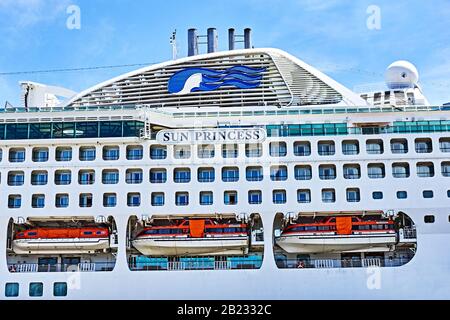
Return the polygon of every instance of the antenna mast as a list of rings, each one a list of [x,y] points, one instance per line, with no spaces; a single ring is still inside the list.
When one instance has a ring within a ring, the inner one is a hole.
[[[177,58],[178,52],[177,47],[177,43],[176,38],[177,30],[175,30],[172,34],[171,38],[170,39],[170,43],[172,47],[172,54],[173,60],[176,60]]]

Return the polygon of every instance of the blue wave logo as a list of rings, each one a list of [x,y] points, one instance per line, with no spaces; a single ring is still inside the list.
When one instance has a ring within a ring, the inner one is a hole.
[[[260,87],[263,76],[263,73],[268,69],[264,68],[257,69],[244,66],[237,66],[221,71],[214,70],[203,68],[187,68],[176,73],[169,79],[168,86],[168,91],[173,94],[181,95],[198,92],[213,91],[225,86],[233,86],[240,89],[250,89]]]

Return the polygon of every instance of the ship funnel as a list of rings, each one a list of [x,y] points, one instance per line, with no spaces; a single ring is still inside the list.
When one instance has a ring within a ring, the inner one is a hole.
[[[252,39],[251,37],[252,33],[252,29],[250,28],[246,28],[244,31],[244,45],[245,49],[251,49],[252,47]]]
[[[235,39],[236,41],[235,34],[235,30],[234,28],[230,28],[228,31],[229,45],[229,49],[230,51],[235,50]]]
[[[188,55],[189,57],[193,56],[198,55],[198,38],[197,29],[189,29],[188,32]]]
[[[217,29],[215,28],[209,28],[207,31],[207,39],[208,53],[213,53],[218,51],[218,36]]]

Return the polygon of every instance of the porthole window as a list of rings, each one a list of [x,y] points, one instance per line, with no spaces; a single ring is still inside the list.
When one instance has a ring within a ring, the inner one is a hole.
[[[67,283],[63,282],[59,283],[54,283],[53,294],[56,297],[63,297],[67,296],[68,286],[67,288]]]
[[[430,190],[425,190],[427,191],[423,191],[423,197],[426,199],[430,199],[434,197],[434,192]]]
[[[430,224],[435,223],[435,216],[433,215],[426,215],[424,219],[425,223]]]
[[[379,200],[383,199],[383,192],[373,192],[373,199],[375,200]]]
[[[29,296],[32,297],[42,297],[43,295],[43,283],[32,282],[34,283],[30,283],[29,288]]]
[[[5,288],[5,297],[18,297],[19,295],[19,284],[17,283],[6,283]]]

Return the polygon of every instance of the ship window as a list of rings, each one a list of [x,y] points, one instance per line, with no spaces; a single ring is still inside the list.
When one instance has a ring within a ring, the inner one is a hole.
[[[189,193],[187,192],[177,192],[175,198],[177,207],[178,206],[188,206],[189,204]]]
[[[440,148],[441,152],[448,153],[450,152],[450,138],[443,138],[441,139],[440,140]]]
[[[80,194],[79,201],[79,206],[82,208],[89,208],[93,206],[93,195],[89,193],[90,194]]]
[[[79,137],[75,128],[75,123],[70,123],[65,122],[61,123],[53,123],[53,139],[70,138]]]
[[[297,201],[300,203],[310,203],[311,201],[311,191],[309,190],[298,190],[297,195]]]
[[[344,165],[344,178],[347,179],[360,179],[361,177],[361,170],[360,166],[355,164],[356,165],[353,164],[349,165]]]
[[[8,198],[8,208],[15,209],[17,209],[21,207],[21,199],[22,201],[21,195],[10,195]]]
[[[28,232],[27,235],[28,236],[30,237],[37,236],[37,232]]]
[[[318,149],[319,155],[323,156],[327,156],[334,155],[335,153],[335,143],[332,141],[320,141],[318,145]]]
[[[141,198],[140,193],[129,193],[127,196],[127,205],[130,207],[139,207],[141,203]]]
[[[333,165],[321,165],[319,168],[319,175],[321,180],[332,180],[336,179],[336,167]]]
[[[80,152],[79,156],[79,160],[82,161],[94,161],[96,157],[96,148],[94,147],[83,147],[78,151]]]
[[[295,169],[295,179],[298,180],[311,180],[312,178],[312,170],[311,166],[296,166]]]
[[[99,136],[99,123],[97,122],[78,122],[80,123],[76,123],[76,137],[79,138],[98,138]]]
[[[69,195],[67,194],[57,194],[55,198],[55,206],[58,208],[67,208],[69,205]]]
[[[32,208],[44,208],[45,206],[45,195],[33,195],[32,198]]]
[[[39,185],[39,186],[46,185],[48,181],[48,173],[45,171],[33,171],[31,177],[31,181],[32,185],[36,186]]]
[[[22,171],[16,171],[18,172],[13,171],[8,173],[8,185],[11,186],[20,186],[24,185],[24,172]]]
[[[198,171],[198,181],[202,183],[207,183],[216,181],[215,180],[215,173],[214,168],[199,168]]]
[[[355,188],[356,189],[347,189],[347,193],[346,191],[347,197],[347,201],[350,202],[360,202],[361,198],[360,197],[360,190]]]
[[[143,147],[141,146],[128,146],[126,152],[127,156],[127,160],[142,160],[143,158]]]
[[[9,154],[9,162],[13,163],[24,162],[25,160],[25,149],[10,149]]]
[[[344,155],[358,155],[360,151],[359,150],[359,142],[357,141],[343,141],[342,146],[342,150]]]
[[[430,199],[434,197],[434,192],[430,190],[425,190],[427,191],[423,191],[423,197],[426,199]]]
[[[122,122],[118,121],[108,121],[104,122],[100,122],[100,137],[107,138],[118,137],[122,137],[123,133],[122,132]]]
[[[63,297],[67,296],[68,288],[67,283],[63,282],[64,283],[54,283],[53,294],[56,297]]]
[[[49,152],[48,148],[34,148],[32,152],[32,161],[35,162],[47,162],[49,158]]]
[[[64,162],[71,161],[72,159],[72,149],[70,148],[64,148],[60,147],[56,149],[56,161],[60,162]]]
[[[287,202],[286,190],[274,190],[273,193],[273,203],[276,204],[283,204]]]
[[[335,190],[333,189],[325,189],[323,190],[322,191],[322,201],[325,203],[332,203],[336,202],[336,197]]]
[[[19,295],[19,283],[6,283],[5,288],[5,297],[18,297]]]
[[[79,173],[79,184],[82,185],[91,185],[95,183],[95,171],[91,170],[80,170]]]
[[[114,193],[106,193],[108,194],[104,194],[103,199],[103,206],[109,208],[118,206],[117,205],[117,195]]]
[[[141,184],[143,181],[143,171],[140,169],[128,169],[126,172],[126,183],[129,184]]]
[[[311,144],[308,142],[298,142],[294,143],[294,154],[297,156],[310,156],[311,154]]]
[[[237,182],[239,179],[239,168],[235,167],[226,167],[222,169],[222,178],[223,182]]]
[[[275,157],[285,157],[287,154],[287,146],[285,142],[274,142],[270,143],[270,156]]]
[[[102,173],[102,183],[105,184],[118,184],[119,180],[119,171],[117,170],[104,170]]]
[[[28,138],[28,124],[8,124],[6,130],[6,140],[23,140]]]
[[[215,154],[215,146],[213,145],[200,145],[198,148],[198,158],[204,159],[209,158],[214,158]]]
[[[167,179],[167,173],[166,169],[151,169],[150,172],[150,182],[155,184],[166,183]]]
[[[189,168],[179,168],[174,170],[174,182],[177,183],[189,183],[191,180],[191,172]]]
[[[167,158],[167,148],[164,146],[151,146],[150,149],[150,158],[153,160],[163,160]]]
[[[174,146],[174,158],[177,159],[189,159],[191,156],[191,147],[186,145],[187,146]]]
[[[225,205],[236,205],[238,201],[238,196],[236,191],[226,191],[224,194],[224,201]]]
[[[247,144],[245,147],[246,157],[251,158],[257,158],[262,156],[262,144]]]
[[[368,167],[368,175],[370,179],[380,179],[385,178],[385,168],[384,164],[369,164]]]
[[[392,167],[392,171],[394,179],[395,178],[406,178],[410,177],[410,167],[408,163],[394,163]]]
[[[408,197],[408,195],[406,191],[401,191],[397,192],[397,198],[400,199],[407,199]]]
[[[431,153],[433,152],[432,141],[431,139],[416,139],[415,144],[417,153]]]
[[[366,144],[366,149],[368,154],[383,154],[384,152],[384,148],[383,141],[381,140],[368,140]]]
[[[435,223],[435,216],[433,215],[428,215],[424,217],[424,219],[425,223],[430,224]]]
[[[118,146],[106,146],[104,147],[103,148],[103,160],[108,161],[114,161],[119,159],[120,155],[120,150]]]
[[[445,177],[450,177],[450,162],[443,162],[442,165],[442,175]]]
[[[152,206],[164,206],[165,202],[165,197],[164,193],[152,193],[151,198],[151,202]]]
[[[447,197],[450,198],[450,190],[448,190],[447,193]]]
[[[211,192],[200,192],[200,205],[212,205],[213,203],[213,193]]]
[[[408,153],[408,141],[405,139],[395,139],[391,140],[391,150],[393,154],[404,154]]]
[[[36,283],[34,282],[29,284],[29,296],[32,297],[39,297],[43,296],[43,283]]]
[[[126,137],[137,137],[141,136],[141,130],[145,129],[144,128],[144,124],[143,122],[135,121],[125,121],[123,124],[123,136]]]
[[[35,123],[29,125],[29,139],[51,139],[52,133],[52,124],[50,123]]]
[[[262,181],[263,179],[263,168],[261,167],[248,167],[246,170],[246,177],[247,181],[253,182],[258,181]]]
[[[270,175],[272,181],[286,181],[288,177],[287,167],[285,166],[274,166],[269,170],[271,170]]]
[[[239,151],[238,146],[237,144],[233,144],[229,145],[223,145],[222,148],[222,157],[225,158],[237,158],[238,156]]]
[[[305,231],[317,231],[317,227],[315,226],[305,226]]]
[[[262,192],[258,190],[254,191],[249,191],[248,196],[248,200],[249,204],[261,204],[262,202]]]
[[[373,192],[373,199],[375,200],[379,200],[383,199],[383,192]]]
[[[430,177],[434,177],[435,173],[434,168],[434,164],[432,163],[418,163],[417,166],[417,173],[419,177],[424,177],[422,178]]]

